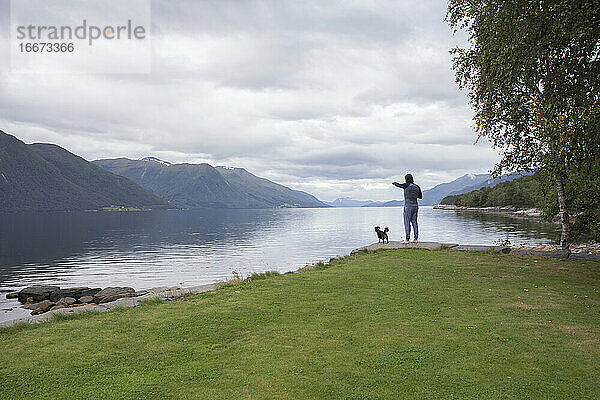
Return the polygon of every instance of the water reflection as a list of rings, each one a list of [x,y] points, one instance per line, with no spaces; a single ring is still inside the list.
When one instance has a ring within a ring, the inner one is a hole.
[[[560,234],[560,227],[554,224],[548,223],[543,223],[527,218],[517,218],[499,214],[492,214],[470,211],[455,210],[457,211],[451,211],[461,218],[468,219],[476,221],[485,228],[492,228],[498,229],[499,233],[504,233],[504,237],[498,239],[512,239],[516,242],[510,242],[514,245],[529,244],[536,243],[540,243],[555,242],[559,240]],[[515,236],[511,234],[519,231],[520,235]]]
[[[141,289],[155,286],[180,284],[189,285],[213,282],[231,277],[233,270],[245,275],[252,272],[275,269],[281,271],[293,270],[308,263],[350,253],[352,249],[377,241],[372,227],[377,225],[390,227],[390,240],[401,240],[403,235],[402,208],[343,208],[337,209],[226,210],[72,213],[31,213],[0,215],[0,293],[14,290],[32,284],[52,283],[64,286],[97,286],[126,285]],[[496,241],[508,239],[513,243],[545,243],[557,240],[555,227],[495,215],[455,212],[422,207],[420,213],[421,240],[476,244],[492,244]],[[0,294],[0,309],[12,307]]]

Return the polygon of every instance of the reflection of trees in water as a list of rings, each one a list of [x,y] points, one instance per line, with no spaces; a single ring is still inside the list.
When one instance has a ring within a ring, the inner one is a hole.
[[[533,219],[515,217],[499,214],[474,211],[455,210],[456,215],[466,219],[477,221],[485,226],[493,226],[507,233],[520,232],[531,238],[540,239],[550,239],[557,242],[560,237],[560,227],[554,224],[537,221]]]

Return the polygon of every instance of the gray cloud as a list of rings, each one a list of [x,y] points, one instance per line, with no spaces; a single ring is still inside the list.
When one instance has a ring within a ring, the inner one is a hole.
[[[52,141],[89,159],[124,156],[132,158],[153,155],[175,162],[209,162],[216,165],[234,165],[329,200],[341,195],[382,200],[401,197],[388,184],[410,170],[425,188],[469,172],[486,172],[497,158],[486,143],[475,145],[470,123],[471,113],[464,95],[456,89],[448,51],[460,38],[454,38],[443,20],[445,5],[437,1],[287,1],[152,1],[152,73],[147,75],[102,75],[20,74],[0,65],[0,127],[28,142]]]

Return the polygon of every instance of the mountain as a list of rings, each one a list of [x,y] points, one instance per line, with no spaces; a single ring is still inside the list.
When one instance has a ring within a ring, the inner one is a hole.
[[[133,160],[125,158],[96,160],[95,164],[111,172],[126,177],[175,205],[188,208],[263,208],[286,207],[328,207],[310,194],[295,190],[254,175],[242,168],[214,167],[206,163],[198,164],[173,164],[151,157],[147,157],[140,160]]]
[[[344,197],[342,198],[338,198],[335,200],[331,202],[324,202],[327,204],[333,207],[359,207],[368,206],[369,204],[373,204],[374,202],[370,200],[363,201],[359,200],[355,200],[348,197]]]
[[[254,175],[242,168],[224,167],[220,166],[215,168],[233,188],[240,192],[245,193],[252,199],[265,203],[268,207],[275,206],[321,207],[326,207],[328,206],[315,197],[305,192],[291,189],[287,187]]]
[[[163,165],[168,166],[172,165],[170,162],[159,159],[155,157],[145,157],[140,160],[145,161],[146,161],[158,163]]]
[[[404,204],[404,200],[390,200],[392,201],[378,202],[373,202],[369,204],[362,206],[363,207],[394,207],[403,206]]]
[[[418,202],[422,205],[438,205],[444,197],[451,195],[456,195],[470,192],[485,187],[492,187],[500,183],[513,180],[522,176],[531,175],[528,173],[514,173],[496,178],[492,178],[491,174],[466,174],[450,182],[440,184],[430,189],[423,190],[423,199]],[[367,201],[355,200],[348,197],[342,197],[326,204],[335,207],[378,207],[401,206],[405,203],[403,200],[393,200],[384,202],[380,201],[379,202],[368,200]]]
[[[432,188],[423,191],[423,199],[419,204],[426,205],[436,205],[440,203],[443,198],[449,195],[456,195],[465,193],[485,187],[492,187],[502,182],[511,181],[517,178],[529,174],[525,173],[514,173],[502,176],[494,179],[490,174],[466,174],[450,182],[440,184]]]
[[[349,197],[339,198],[331,202],[324,202],[333,207],[381,207],[402,206],[405,202],[402,200],[381,201],[363,200],[355,200]]]
[[[26,144],[13,136],[0,131],[0,211],[5,212],[36,210],[95,210],[105,207],[116,206],[139,207],[169,207],[166,202],[127,179],[113,174],[56,145],[48,144]]]

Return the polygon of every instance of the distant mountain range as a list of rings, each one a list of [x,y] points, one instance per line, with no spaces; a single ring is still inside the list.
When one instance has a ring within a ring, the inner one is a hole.
[[[404,200],[390,200],[392,201],[378,202],[373,202],[369,204],[362,206],[365,207],[392,207],[403,206],[404,204]]]
[[[335,200],[331,202],[324,202],[327,204],[333,207],[360,207],[368,205],[374,203],[373,201],[369,200],[364,201],[351,199],[350,197],[344,197],[342,198],[338,198]]]
[[[109,171],[127,178],[147,189],[176,206],[188,208],[264,208],[287,207],[329,207],[310,194],[295,190],[254,175],[242,168],[222,167],[214,167],[206,163],[198,164],[174,164],[152,157],[148,157],[138,160],[133,160],[125,158],[96,160],[95,164]]]
[[[485,187],[492,187],[502,182],[511,181],[519,177],[530,174],[524,173],[514,173],[496,178],[492,178],[491,174],[466,174],[450,182],[440,184],[430,189],[423,190],[423,199],[418,202],[422,205],[437,205],[445,196],[467,193]],[[405,203],[403,200],[393,200],[385,202],[355,200],[348,197],[339,198],[331,202],[326,203],[333,207],[378,207],[401,206]]]
[[[350,197],[345,197],[343,198],[339,198],[331,202],[324,202],[328,205],[334,207],[380,207],[401,206],[405,203],[403,200],[380,201],[376,201],[368,200],[364,201],[351,199]]]
[[[403,200],[379,201],[362,201],[343,197],[327,204],[307,193],[295,190],[254,175],[242,168],[214,167],[208,164],[172,164],[154,157],[133,160],[124,158],[97,160],[91,163],[76,155],[58,146],[50,144],[26,144],[13,136],[0,131],[0,212],[35,210],[95,210],[107,207],[166,208],[170,207],[193,208],[270,208],[293,207],[382,207],[403,205]],[[422,205],[436,205],[446,196],[466,193],[487,186],[493,186],[501,182],[510,181],[522,175],[517,173],[493,179],[489,174],[468,174],[454,180],[423,191]]]
[[[0,130],[0,212],[40,210],[93,210],[114,206],[153,208],[159,207],[168,208],[168,203],[126,178],[111,173],[58,146],[50,144],[27,144]]]
[[[171,207],[192,208],[263,208],[286,207],[329,207],[311,195],[256,176],[241,168],[213,167],[208,164],[173,164],[151,156],[140,160],[119,159],[99,160],[92,163],[54,144],[26,144],[15,137],[0,131],[0,212],[28,211],[71,210],[97,210],[105,208],[167,208]]]

